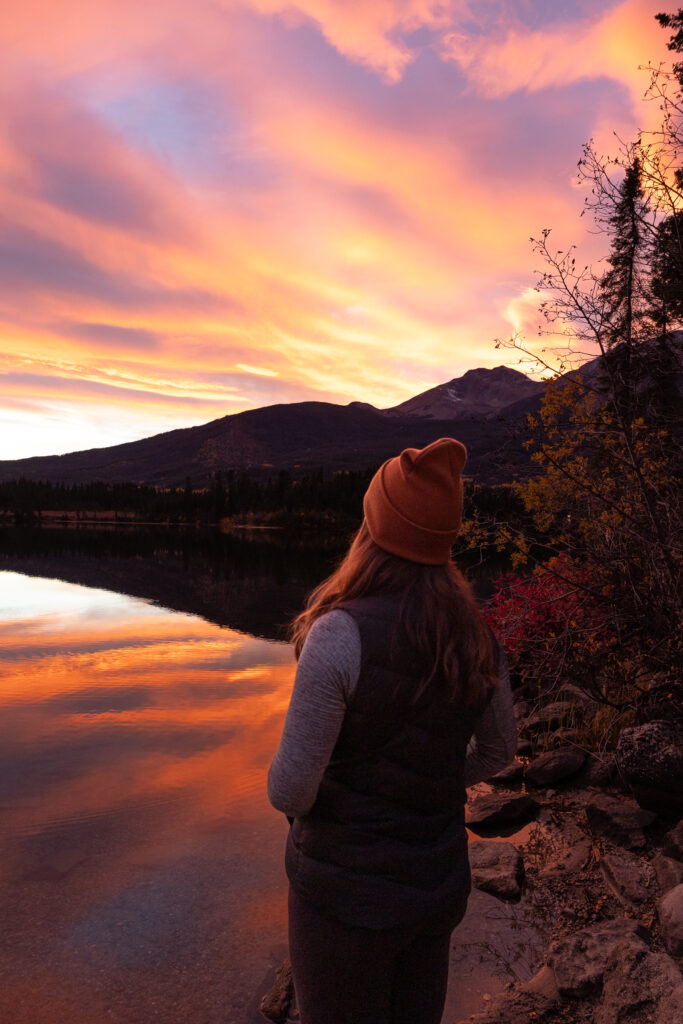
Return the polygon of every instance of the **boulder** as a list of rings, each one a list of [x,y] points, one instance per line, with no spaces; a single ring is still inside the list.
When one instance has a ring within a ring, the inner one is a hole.
[[[587,861],[592,849],[592,843],[588,838],[576,840],[569,848],[563,850],[550,861],[539,873],[540,877],[551,879],[565,879],[574,872],[580,870]]]
[[[683,1020],[683,994],[680,984],[672,990],[669,995],[665,995],[660,1002],[658,1006],[658,1013],[653,1024],[672,1024],[672,1022]]]
[[[598,757],[595,755],[591,755],[589,762],[585,779],[583,780],[586,785],[602,788],[611,785],[616,773],[616,758],[612,755],[605,755]]]
[[[470,844],[469,849],[469,858],[473,885],[478,888],[504,898],[515,899],[521,895],[521,885],[524,873],[523,858],[513,843],[481,840]]]
[[[580,743],[581,737],[579,730],[575,729],[561,727],[548,735],[546,745],[547,749],[554,749],[560,747],[565,747],[571,745],[576,745]]]
[[[519,1024],[530,1021],[534,1024],[557,1024],[557,1000],[550,999],[544,993],[524,991],[520,986],[497,995],[484,1012],[472,1015],[466,1020],[457,1021],[457,1024]]]
[[[513,713],[515,718],[518,722],[527,718],[530,712],[530,706],[526,701],[519,699],[521,700],[515,700],[513,704]]]
[[[656,816],[653,812],[642,809],[633,801],[626,798],[614,797],[599,792],[587,802],[585,809],[588,822],[593,831],[628,849],[639,849],[645,846],[645,838],[642,830],[652,824]]]
[[[604,854],[600,862],[600,868],[608,888],[627,909],[637,908],[647,900],[652,893],[648,887],[651,879],[651,868],[639,857],[625,852]]]
[[[645,724],[623,729],[620,735],[616,753],[618,771],[641,805],[664,816],[682,817],[683,811],[683,728],[672,722],[653,721]]]
[[[683,882],[683,863],[672,858],[668,857],[659,852],[653,859],[652,864],[660,890],[665,893]]]
[[[273,1022],[283,1022],[287,1020],[294,997],[291,962],[288,957],[276,972],[274,984],[260,1002],[260,1011],[265,1018]]]
[[[536,709],[522,722],[520,727],[527,733],[533,733],[541,731],[551,731],[570,724],[574,717],[577,710],[576,706],[573,702],[565,701],[556,701]]]
[[[466,823],[470,829],[476,832],[481,831],[490,831],[496,829],[525,824],[536,816],[538,809],[538,803],[527,795],[508,795],[491,793],[474,797],[472,803],[468,805],[466,813]]]
[[[524,766],[520,762],[515,760],[507,767],[503,769],[490,778],[488,782],[495,785],[507,785],[511,783],[521,782],[524,772]]]
[[[665,837],[664,844],[661,851],[667,856],[683,862],[683,821],[680,821]]]
[[[558,687],[554,689],[552,694],[555,700],[563,700],[581,704],[594,702],[592,697],[586,691],[580,687],[568,682],[564,682]]]
[[[551,945],[547,961],[554,973],[559,993],[568,996],[582,996],[596,988],[601,982],[612,952],[618,947],[635,950],[648,950],[642,936],[646,931],[635,921],[625,917],[599,923],[576,932],[557,941]]]
[[[680,884],[664,895],[658,902],[658,914],[664,943],[666,948],[671,955],[677,957],[683,957],[683,884]]]
[[[641,713],[645,721],[664,721],[674,723],[680,727],[683,723],[683,679],[679,678],[663,678],[652,680],[649,689],[644,696],[641,702]]]
[[[583,751],[570,747],[566,747],[547,751],[534,758],[526,768],[525,777],[527,781],[536,786],[542,787],[557,783],[574,775],[581,769],[585,761],[586,755]]]
[[[670,1024],[677,1020],[683,1020],[683,977],[674,961],[664,953],[656,953],[619,944],[611,953],[604,975],[602,998],[593,1016],[594,1024]]]

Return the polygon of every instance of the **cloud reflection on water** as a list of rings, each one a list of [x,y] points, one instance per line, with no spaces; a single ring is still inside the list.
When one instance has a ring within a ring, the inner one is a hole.
[[[274,749],[292,681],[293,659],[289,645],[259,639],[215,626],[198,617],[169,612],[141,601],[58,582],[31,579],[33,594],[28,601],[23,576],[2,573],[3,594],[22,593],[20,615],[0,635],[4,666],[0,676],[0,741],[3,769],[0,785],[3,801],[9,804],[9,828],[17,834],[38,831],[56,821],[67,821],[156,794],[174,795],[192,789],[194,811],[209,819],[227,815],[239,805],[246,814],[245,794],[251,794],[260,815],[265,810],[265,768]]]

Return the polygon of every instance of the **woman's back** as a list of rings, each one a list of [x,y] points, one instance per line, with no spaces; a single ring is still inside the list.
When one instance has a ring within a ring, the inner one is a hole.
[[[385,463],[374,476],[364,500],[365,520],[338,569],[314,591],[293,628],[299,665],[280,745],[269,774],[270,801],[291,818],[285,862],[290,883],[290,950],[303,1024],[408,1024],[437,1024],[446,992],[450,932],[465,912],[470,885],[464,810],[466,785],[504,766],[514,756],[515,734],[507,673],[494,640],[482,619],[467,586],[449,557],[460,523],[465,447],[452,439],[441,439],[420,452],[411,448]],[[467,750],[474,730],[477,750]]]
[[[465,790],[464,773],[466,750],[477,716],[449,698],[447,681],[436,679],[420,693],[420,683],[430,668],[399,622],[401,595],[374,595],[345,603],[342,607],[358,628],[361,654],[358,679],[313,806],[307,815],[294,820],[286,858],[291,885],[339,918],[373,928],[408,923],[445,911],[451,903],[460,906],[463,891],[469,888],[464,817]]]

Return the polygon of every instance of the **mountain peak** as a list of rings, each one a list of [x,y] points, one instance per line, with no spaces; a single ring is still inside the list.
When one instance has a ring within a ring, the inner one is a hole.
[[[387,416],[417,416],[441,420],[471,418],[487,418],[499,414],[504,408],[521,400],[536,396],[544,390],[544,384],[532,380],[519,371],[505,366],[500,366],[493,368],[477,368],[467,371],[461,376],[433,388],[390,409],[384,410]]]
[[[476,368],[466,371],[461,378],[456,378],[456,380],[476,379],[503,380],[530,380],[527,376],[520,371],[504,365],[502,365],[492,368]]]

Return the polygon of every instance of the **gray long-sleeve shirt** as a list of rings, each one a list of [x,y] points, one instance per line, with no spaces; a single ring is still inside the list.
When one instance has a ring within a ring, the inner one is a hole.
[[[357,624],[348,613],[339,609],[325,614],[315,621],[308,634],[299,659],[292,695],[279,747],[268,773],[268,796],[273,807],[293,817],[305,815],[315,802],[319,786],[337,740],[348,704],[352,697],[360,674],[361,642]],[[501,653],[500,682],[477,724],[467,752],[465,766],[465,784],[469,786],[486,779],[510,763],[516,751],[517,733],[506,661]]]

